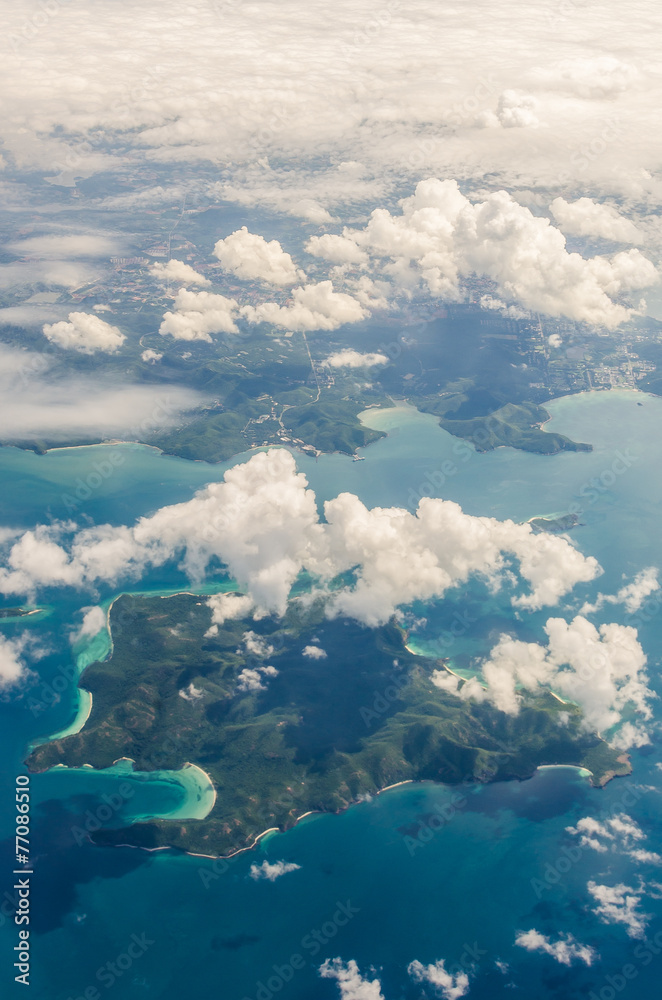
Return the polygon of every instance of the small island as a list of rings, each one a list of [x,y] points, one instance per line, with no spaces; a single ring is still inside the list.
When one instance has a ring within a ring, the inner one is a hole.
[[[571,513],[554,516],[540,516],[529,519],[529,522],[535,531],[543,531],[555,534],[560,534],[568,531],[575,527],[579,524],[579,518],[577,514]]]
[[[265,829],[287,829],[309,811],[338,811],[391,785],[407,780],[431,780],[451,784],[527,778],[543,764],[574,764],[591,770],[594,784],[629,771],[628,763],[596,735],[585,731],[580,709],[547,693],[525,698],[519,715],[511,717],[484,703],[465,702],[433,685],[431,675],[444,662],[415,655],[406,648],[406,633],[394,622],[373,630],[346,618],[326,619],[322,602],[307,607],[292,599],[285,617],[226,621],[210,635],[211,611],[203,598],[183,593],[169,598],[124,595],[113,604],[109,619],[114,645],[111,659],[89,665],[80,682],[93,696],[92,712],[81,732],[34,747],[27,762],[33,772],[59,765],[105,768],[122,756],[133,759],[137,770],[179,769],[189,761],[209,774],[218,793],[212,811],[202,820],[142,822],[125,829],[101,829],[92,838],[99,844],[126,844],[148,848],[170,847],[211,856],[227,856],[252,845]]]
[[[21,607],[11,607],[9,608],[0,608],[0,619],[20,618],[36,614],[41,610],[36,608],[28,609]]]

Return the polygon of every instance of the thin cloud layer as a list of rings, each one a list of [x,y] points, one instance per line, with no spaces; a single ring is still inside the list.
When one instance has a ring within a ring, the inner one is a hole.
[[[185,6],[151,0],[131,9],[123,2],[91,7],[80,0],[69,0],[52,16],[44,15],[40,0],[7,9],[7,50],[0,72],[0,95],[13,112],[3,134],[6,152],[22,167],[38,166],[68,178],[106,168],[128,144],[158,162],[260,163],[266,177],[285,157],[288,165],[317,158],[366,164],[368,175],[495,177],[500,184],[561,186],[565,184],[623,192],[635,199],[656,197],[661,156],[656,127],[660,88],[656,68],[660,13],[648,4],[630,4],[627,19],[618,8],[601,10],[601,31],[595,34],[595,8],[576,3],[543,11],[540,18],[522,18],[520,4],[507,0],[496,9],[486,0],[454,7],[415,0],[408,4],[342,0],[331,9],[317,0],[304,10],[293,0],[282,0],[275,19],[272,4],[259,0],[250,6],[193,0]],[[323,219],[325,198],[309,194],[290,165],[291,203]],[[500,127],[484,128],[484,117],[492,115]],[[351,199],[353,175],[347,175],[346,198]],[[47,16],[47,27],[27,31]],[[158,29],[159,44],[156,58],[153,40]],[[285,185],[273,185],[276,198]]]
[[[62,378],[57,380],[50,373],[53,358],[41,353],[19,351],[0,345],[0,425],[4,442],[32,442],[36,439],[62,444],[72,440],[105,440],[114,438],[140,440],[176,425],[184,414],[200,406],[207,398],[200,393],[177,386],[160,387],[146,385],[117,387],[101,379]]]

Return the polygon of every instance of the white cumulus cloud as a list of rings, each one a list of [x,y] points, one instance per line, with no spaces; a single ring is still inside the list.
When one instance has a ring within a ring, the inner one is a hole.
[[[319,972],[321,977],[336,980],[339,987],[341,1000],[384,1000],[379,979],[371,980],[361,975],[357,962],[353,959],[345,963],[338,957],[333,959],[327,959],[320,968]]]
[[[295,579],[303,569],[325,584],[353,570],[357,582],[328,593],[329,614],[345,614],[372,626],[387,621],[399,606],[440,597],[475,574],[487,579],[496,587],[511,574],[508,567],[513,559],[531,589],[525,598],[514,596],[514,603],[534,609],[556,601],[578,583],[593,578],[600,569],[595,559],[581,555],[564,537],[535,534],[529,525],[468,515],[454,502],[423,498],[415,515],[401,508],[368,508],[355,496],[346,492],[324,504],[325,522],[320,519],[314,494],[289,451],[274,448],[226,471],[223,482],[211,483],[186,502],[162,508],[153,515],[141,518],[133,527],[100,525],[73,532],[67,525],[44,525],[25,533],[9,549],[0,572],[0,593],[32,593],[41,586],[94,586],[95,582],[140,576],[148,566],[161,565],[177,556],[193,581],[203,578],[208,563],[215,558],[222,562],[259,611],[283,614]],[[565,566],[565,573],[543,578],[539,565],[541,558]],[[247,632],[244,644],[259,642]]]
[[[194,341],[198,340],[211,342],[211,333],[237,333],[238,329],[234,320],[238,309],[238,302],[219,294],[210,293],[205,291],[195,292],[181,287],[174,301],[174,310],[165,313],[158,332],[162,335],[171,335],[175,340]]]
[[[369,367],[387,364],[389,360],[387,356],[381,353],[362,353],[352,349],[344,349],[327,357],[324,362],[326,365],[337,368],[345,367],[354,368]]]
[[[312,659],[322,659],[327,658],[327,654],[325,650],[318,646],[314,645],[306,645],[302,652],[303,656]]]
[[[635,614],[642,606],[648,597],[659,590],[658,569],[654,567],[648,567],[638,572],[631,583],[625,585],[614,595],[606,595],[599,593],[594,603],[587,603],[581,608],[581,613],[588,614],[598,611],[606,604],[623,604],[628,614]]]
[[[260,281],[274,285],[290,285],[305,278],[305,274],[295,266],[289,253],[285,252],[277,240],[267,242],[262,236],[250,233],[245,226],[223,239],[216,242],[213,252],[226,270],[241,278]]]
[[[212,610],[212,624],[204,635],[208,636],[218,635],[219,627],[223,625],[226,620],[233,620],[245,617],[254,607],[253,598],[249,595],[242,595],[232,592],[213,595],[207,600],[207,606]]]
[[[549,955],[562,965],[570,966],[575,960],[591,966],[599,956],[592,947],[577,942],[572,934],[567,934],[554,941],[549,937],[542,934],[534,929],[524,932],[519,932],[516,937],[515,944],[531,952],[538,952]]]
[[[76,643],[84,639],[93,637],[106,627],[107,621],[106,613],[100,605],[81,609],[84,616],[81,625],[71,634],[71,642]]]
[[[485,688],[474,679],[460,688],[457,677],[450,681],[445,671],[433,674],[432,680],[448,690],[454,688],[460,697],[488,698],[499,709],[510,714],[518,714],[521,698],[517,690],[518,684],[532,693],[546,687],[579,705],[583,710],[587,726],[601,733],[619,724],[626,709],[633,708],[644,721],[652,716],[649,701],[652,696],[645,671],[646,657],[637,638],[636,629],[614,623],[603,625],[598,629],[582,616],[577,616],[569,623],[560,618],[550,618],[544,627],[550,641],[547,646],[525,642],[503,635],[481,667]]]
[[[623,883],[619,883],[614,886],[610,886],[589,881],[587,887],[596,904],[593,912],[605,923],[612,924],[621,924],[625,926],[628,936],[635,938],[643,938],[650,915],[641,912],[640,907],[643,890],[634,888]]]
[[[312,236],[306,244],[306,249],[311,255],[328,261],[334,264],[366,265],[369,259],[366,252],[360,249],[354,241],[343,236],[330,234],[325,234],[321,236]]]
[[[442,997],[446,1000],[458,1000],[469,992],[469,975],[463,971],[452,973],[445,968],[445,963],[443,959],[432,964],[424,965],[418,960],[412,961],[408,967],[409,976],[416,982],[428,984],[432,987],[436,995]]]
[[[344,324],[354,323],[363,319],[369,314],[358,300],[346,293],[334,291],[332,280],[325,280],[315,284],[310,284],[294,289],[290,299],[284,306],[274,302],[266,302],[256,306],[244,306],[240,312],[252,323],[266,322],[293,331],[333,330]]]
[[[28,636],[25,632],[22,637],[10,639],[0,634],[0,689],[10,688],[20,682],[27,672],[27,666],[23,654],[28,642]]]
[[[609,205],[599,203],[588,197],[583,197],[574,202],[569,202],[558,196],[550,205],[550,209],[561,230],[570,235],[587,236],[594,236],[618,242],[634,243],[641,239],[641,235],[634,224]]]
[[[91,355],[98,352],[107,353],[114,353],[119,349],[126,339],[119,329],[109,324],[96,315],[79,312],[70,312],[67,321],[62,321],[52,324],[45,324],[43,328],[44,336],[53,343],[66,350],[74,350],[80,353]]]
[[[211,282],[206,277],[198,272],[191,266],[180,260],[172,258],[166,263],[156,262],[151,266],[150,271],[151,275],[161,282],[168,283],[179,283],[182,285],[187,285],[191,284],[208,286]]]
[[[294,871],[299,870],[301,866],[291,862],[279,861],[271,863],[265,860],[262,864],[252,864],[250,870],[249,877],[256,881],[261,880],[267,880],[273,882],[284,875]]]
[[[421,283],[432,295],[454,300],[462,298],[461,279],[477,273],[493,280],[503,301],[533,310],[613,329],[632,315],[634,309],[615,300],[621,295],[653,285],[659,280],[655,266],[635,248],[610,258],[598,256],[586,259],[576,253],[568,253],[562,232],[518,203],[507,191],[495,191],[482,202],[472,202],[461,193],[456,181],[432,178],[419,182],[414,195],[401,201],[402,212],[395,216],[385,209],[374,210],[364,230],[346,230],[344,235],[370,254],[398,283]]]

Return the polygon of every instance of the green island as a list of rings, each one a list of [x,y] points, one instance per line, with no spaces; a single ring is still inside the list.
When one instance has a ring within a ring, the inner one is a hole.
[[[20,607],[11,607],[7,608],[0,608],[0,619],[15,618],[19,618],[31,615],[36,613],[41,609],[32,609]]]
[[[453,435],[471,441],[478,452],[485,452],[501,446],[507,446],[535,453],[553,455],[565,450],[572,451],[592,451],[592,445],[574,442],[566,436],[555,432],[546,432],[541,425],[549,419],[550,415],[544,407],[531,403],[507,403],[485,416],[476,416],[469,419],[457,419],[450,407],[457,404],[457,398],[441,397],[435,400],[418,402],[418,408],[425,412],[430,412],[440,416],[440,426]]]
[[[31,771],[43,771],[58,764],[105,768],[121,757],[133,758],[137,770],[176,769],[193,762],[208,772],[217,790],[216,804],[204,820],[142,822],[127,828],[101,830],[93,836],[97,844],[127,844],[147,848],[170,847],[204,855],[226,856],[252,845],[260,834],[270,828],[288,829],[308,811],[337,811],[398,781],[425,780],[453,783],[527,778],[542,764],[577,764],[591,770],[595,785],[629,772],[628,762],[596,735],[583,730],[581,709],[548,693],[524,698],[520,713],[512,718],[486,703],[465,702],[433,685],[431,671],[444,668],[443,661],[417,656],[407,649],[405,632],[394,622],[374,630],[347,619],[326,619],[322,602],[305,606],[293,598],[284,617],[226,621],[215,635],[207,635],[212,612],[203,598],[182,593],[168,598],[124,595],[114,603],[109,618],[114,647],[110,659],[89,665],[80,682],[93,696],[92,712],[81,732],[37,746],[27,759]],[[254,691],[239,676],[247,669],[253,671]]]
[[[579,518],[577,514],[571,513],[550,517],[541,516],[532,518],[529,522],[535,531],[543,531],[554,534],[567,532],[579,524]]]

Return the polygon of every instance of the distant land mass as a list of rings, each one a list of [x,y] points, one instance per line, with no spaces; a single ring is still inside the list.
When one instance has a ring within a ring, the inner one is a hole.
[[[406,633],[394,622],[374,630],[347,619],[326,619],[322,602],[306,607],[294,598],[284,617],[226,621],[215,635],[207,635],[212,615],[204,599],[181,593],[170,598],[122,595],[111,608],[112,657],[87,667],[80,682],[94,697],[90,716],[81,732],[37,746],[27,759],[31,771],[43,771],[55,765],[108,767],[121,756],[133,759],[137,770],[179,769],[188,761],[208,772],[217,790],[216,803],[204,820],[142,822],[123,829],[105,828],[94,835],[95,843],[174,848],[206,855],[228,855],[251,845],[268,828],[288,829],[308,811],[335,812],[400,781],[429,780],[453,784],[527,778],[543,764],[575,764],[591,770],[594,785],[629,771],[628,762],[599,737],[583,729],[581,709],[548,693],[524,697],[519,715],[510,716],[485,703],[465,702],[433,685],[431,671],[444,668],[443,661],[415,655],[406,648]]]

